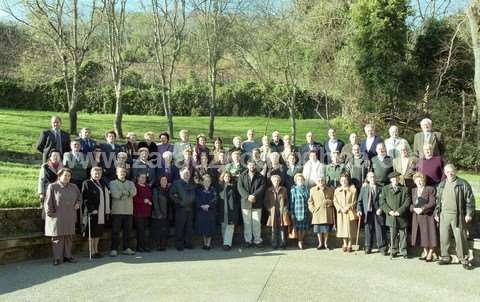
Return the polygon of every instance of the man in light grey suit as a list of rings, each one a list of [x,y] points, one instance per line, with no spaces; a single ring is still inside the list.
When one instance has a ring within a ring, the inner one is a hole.
[[[445,150],[445,148],[442,136],[440,132],[432,132],[432,120],[426,118],[421,121],[420,125],[423,132],[416,133],[414,138],[413,151],[416,156],[420,158],[424,158],[423,150],[423,146],[427,144],[431,144],[433,148],[433,156],[442,156]]]

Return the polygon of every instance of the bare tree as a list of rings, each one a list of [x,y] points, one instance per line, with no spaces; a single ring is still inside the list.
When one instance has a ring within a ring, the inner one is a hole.
[[[476,102],[477,118],[477,144],[480,149],[480,31],[480,0],[471,0],[468,8],[467,9],[467,15],[469,22],[472,41],[472,46],[474,54],[475,63],[474,84]]]
[[[215,108],[216,102],[216,94],[218,71],[218,65],[224,54],[227,47],[228,33],[243,2],[240,0],[191,0],[194,15],[198,18],[200,24],[201,32],[199,38],[205,43],[206,55],[206,61],[208,69],[208,80],[210,88],[209,111],[210,116],[208,136],[213,139],[214,131]]]
[[[251,22],[244,26],[240,35],[241,40],[235,42],[235,50],[240,59],[259,81],[266,85],[272,80],[283,83],[286,88],[283,95],[272,94],[273,102],[288,110],[291,124],[291,134],[293,141],[296,136],[296,116],[298,104],[298,93],[300,89],[300,80],[302,77],[302,61],[304,57],[302,51],[299,47],[298,33],[295,30],[297,22],[296,15],[292,7],[280,8],[274,5],[269,1],[262,7],[264,23],[258,24],[257,18],[251,18]]]
[[[126,0],[103,0],[103,1],[108,28],[108,38],[107,42],[108,54],[108,59],[115,92],[115,97],[116,101],[115,112],[114,129],[118,137],[123,138],[122,123],[123,116],[122,99],[122,85],[124,72],[128,65],[124,58],[124,51],[126,42],[125,31],[126,7]]]
[[[167,119],[167,127],[171,138],[174,138],[173,127],[173,118],[171,102],[171,97],[173,74],[180,55],[180,50],[185,38],[186,11],[185,4],[185,0],[151,0],[151,16],[153,23],[153,29],[154,33],[153,38],[156,64],[159,71],[162,86],[161,93],[164,110],[165,115]]]
[[[53,47],[62,65],[62,70],[66,93],[70,123],[70,134],[77,134],[77,122],[78,100],[78,80],[80,68],[89,49],[90,44],[92,41],[92,35],[99,23],[98,9],[96,0],[91,0],[89,5],[85,5],[80,8],[78,0],[73,0],[69,1],[65,0],[24,0],[17,2],[14,8],[7,1],[3,1],[3,10],[17,21],[33,30],[33,31],[46,37]],[[23,14],[18,12],[23,10]]]

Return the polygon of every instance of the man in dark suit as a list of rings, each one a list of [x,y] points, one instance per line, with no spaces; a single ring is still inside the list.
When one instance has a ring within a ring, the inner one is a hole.
[[[332,128],[331,127],[328,131],[329,140],[325,142],[324,147],[325,161],[326,165],[331,163],[331,154],[332,152],[336,152],[341,153],[342,150],[344,146],[345,145],[343,141],[338,139],[336,134],[336,130]]]
[[[367,172],[367,178],[368,184],[361,187],[360,193],[358,197],[357,209],[358,215],[363,219],[365,226],[365,254],[370,254],[372,249],[374,234],[376,239],[376,243],[379,250],[383,255],[387,256],[386,236],[385,217],[383,210],[380,207],[380,197],[382,186],[376,182],[376,178],[373,172]]]
[[[48,155],[52,149],[58,150],[63,158],[63,154],[70,151],[70,137],[68,133],[60,129],[62,121],[59,116],[52,116],[51,120],[51,124],[52,128],[48,130],[43,131],[40,136],[38,140],[37,146],[37,150],[42,153],[42,159],[43,163],[46,163],[48,159]]]
[[[324,157],[323,153],[324,149],[321,143],[316,142],[314,138],[314,134],[311,132],[307,132],[306,135],[306,144],[302,145],[300,149],[301,158],[300,160],[300,164],[304,164],[309,158],[309,154],[311,150],[316,151],[317,159],[319,159],[322,163],[324,159]]]
[[[116,167],[115,167],[117,156],[119,152],[125,152],[124,148],[120,145],[115,142],[117,137],[115,131],[108,131],[105,135],[106,143],[100,144],[100,148],[102,153],[101,158],[102,165],[105,170],[110,170],[109,174],[114,174]]]
[[[265,177],[257,172],[257,168],[256,164],[252,159],[248,163],[248,170],[241,173],[237,183],[238,191],[241,197],[241,205],[244,227],[244,236],[246,247],[251,247],[253,243],[257,247],[262,247],[261,228],[262,208],[263,210],[265,187]]]
[[[421,125],[422,132],[416,133],[414,137],[414,142],[413,149],[414,155],[420,158],[424,158],[423,146],[428,144],[432,145],[433,156],[442,156],[445,150],[445,148],[441,133],[432,131],[432,120],[426,118],[421,121],[420,125]]]
[[[366,135],[366,139],[362,141],[361,146],[361,152],[367,155],[370,161],[373,157],[377,155],[376,149],[378,144],[383,142],[383,139],[379,136],[377,136],[375,130],[375,126],[372,124],[367,124],[364,128],[365,133]]]

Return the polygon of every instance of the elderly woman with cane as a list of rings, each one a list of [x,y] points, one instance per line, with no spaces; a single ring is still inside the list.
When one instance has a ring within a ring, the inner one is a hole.
[[[82,192],[84,211],[87,215],[86,217],[88,226],[89,248],[90,256],[94,258],[101,258],[104,256],[99,252],[98,247],[99,241],[103,234],[105,224],[107,217],[110,213],[110,192],[106,184],[102,180],[102,167],[93,167],[91,171],[91,178],[83,183]]]

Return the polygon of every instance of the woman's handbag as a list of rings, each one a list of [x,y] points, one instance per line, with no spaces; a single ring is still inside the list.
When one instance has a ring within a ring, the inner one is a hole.
[[[348,212],[348,216],[350,221],[355,221],[359,219],[358,215],[352,210],[350,209]]]

